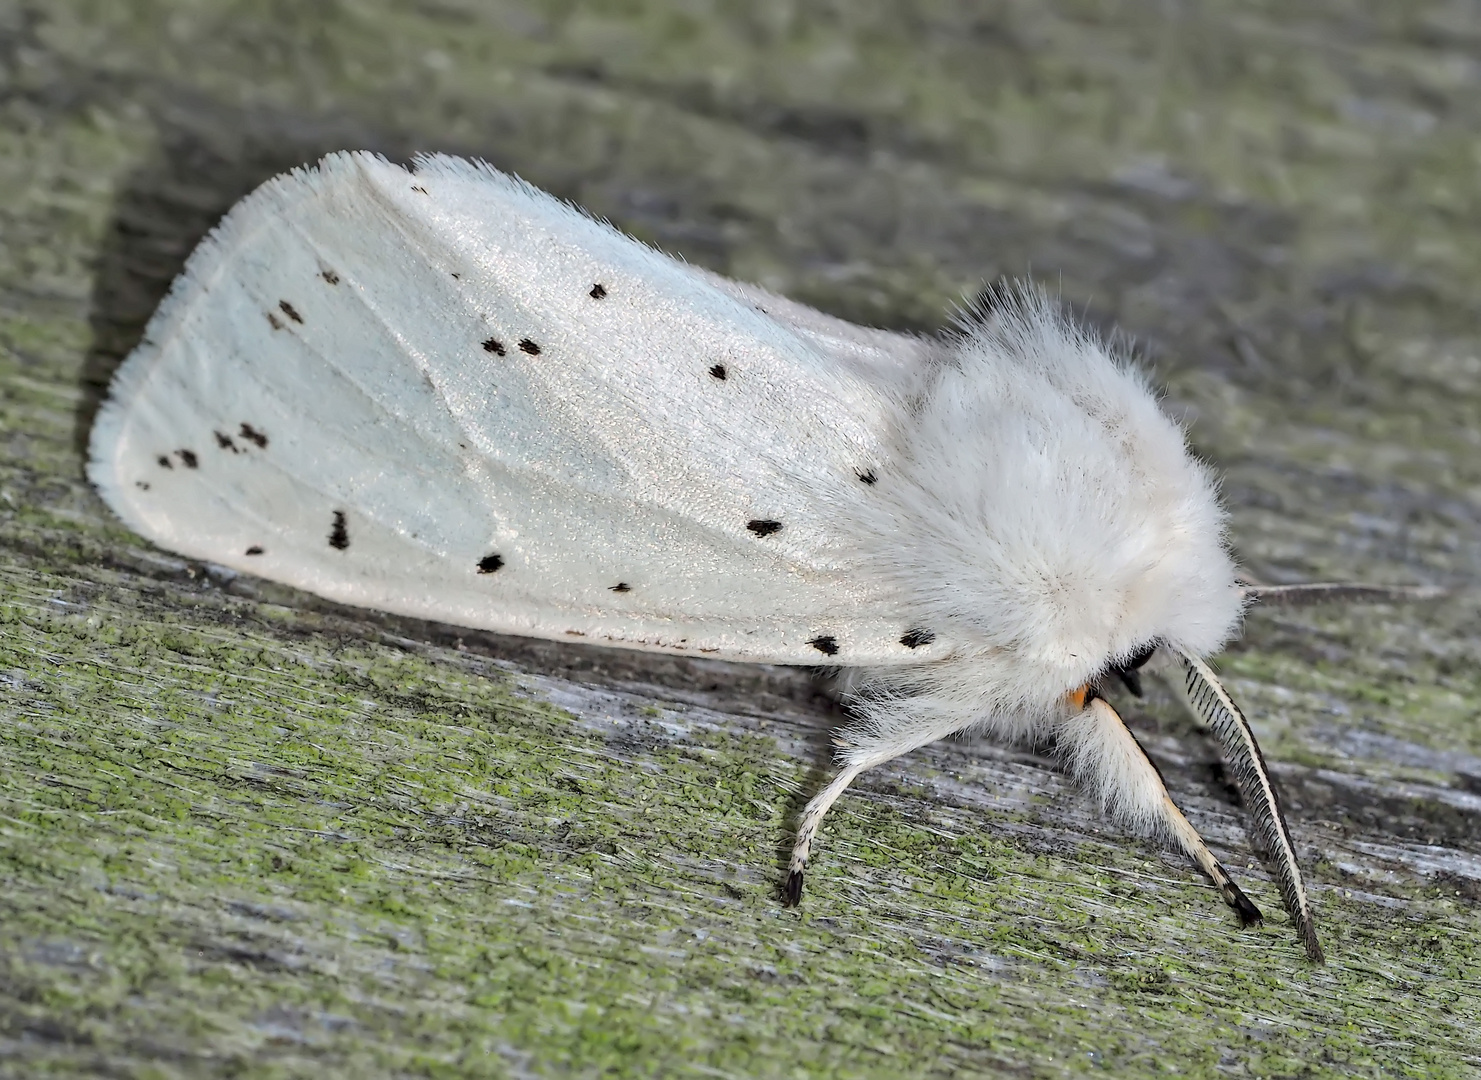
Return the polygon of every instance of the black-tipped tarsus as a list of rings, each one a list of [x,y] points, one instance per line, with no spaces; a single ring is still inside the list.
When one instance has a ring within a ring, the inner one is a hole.
[[[803,889],[804,877],[803,871],[792,871],[788,875],[784,888],[784,902],[787,907],[799,907]]]
[[[1225,894],[1226,902],[1234,909],[1243,927],[1257,926],[1263,924],[1263,916],[1259,909],[1235,883],[1229,880]]]

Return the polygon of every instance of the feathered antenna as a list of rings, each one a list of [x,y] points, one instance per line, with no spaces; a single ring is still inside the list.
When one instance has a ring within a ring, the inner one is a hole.
[[[1276,877],[1286,907],[1302,939],[1308,959],[1324,964],[1324,955],[1316,934],[1310,904],[1305,890],[1289,831],[1265,762],[1250,725],[1206,663],[1194,655],[1178,650],[1177,655],[1185,670],[1187,697],[1195,712],[1213,730],[1228,761],[1240,793],[1255,822],[1256,832],[1274,865]]]

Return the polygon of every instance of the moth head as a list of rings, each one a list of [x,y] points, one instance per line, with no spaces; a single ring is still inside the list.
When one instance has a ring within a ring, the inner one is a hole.
[[[1073,711],[1084,710],[1092,701],[1103,697],[1104,691],[1118,684],[1139,699],[1145,695],[1140,673],[1161,647],[1161,642],[1153,641],[1142,646],[1126,657],[1113,662],[1090,680],[1067,693],[1063,699]]]

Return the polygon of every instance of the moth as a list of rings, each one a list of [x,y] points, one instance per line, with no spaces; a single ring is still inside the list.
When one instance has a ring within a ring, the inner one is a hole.
[[[292,585],[334,601],[497,632],[740,661],[846,668],[853,722],[840,733],[839,772],[803,812],[784,893],[797,904],[811,847],[827,810],[861,772],[959,731],[1056,742],[1068,767],[1116,818],[1191,855],[1245,925],[1261,916],[1172,801],[1155,767],[1102,693],[1113,679],[1137,690],[1137,670],[1156,652],[1170,658],[1227,756],[1308,957],[1322,958],[1293,843],[1251,728],[1207,664],[1260,593],[1238,583],[1213,482],[1135,368],[1031,287],[1001,288],[934,338],[861,328],[766,291],[686,265],[485,164],[425,155],[410,170],[357,151],[270,180],[236,206],[198,247],[114,380],[92,430],[88,477],[128,527],[165,549]]]

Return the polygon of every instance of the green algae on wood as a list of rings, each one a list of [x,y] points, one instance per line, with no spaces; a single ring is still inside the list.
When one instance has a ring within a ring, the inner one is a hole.
[[[1039,757],[979,745],[938,745],[867,779],[830,818],[805,907],[784,912],[775,893],[788,822],[825,763],[831,713],[801,672],[750,670],[498,639],[352,611],[150,551],[109,517],[82,480],[80,447],[99,389],[200,234],[256,181],[333,148],[442,149],[485,156],[690,259],[872,323],[930,329],[980,278],[1032,270],[1078,308],[1134,332],[1198,447],[1224,473],[1235,549],[1258,576],[1471,582],[1477,571],[1481,341],[1477,322],[1475,17],[1437,2],[1373,9],[1219,4],[544,3],[62,0],[0,6],[0,991],[0,1073],[35,1074],[880,1075],[1178,1071],[1190,1075],[1467,1075],[1476,1069],[1481,994],[1477,612],[1468,594],[1436,607],[1256,614],[1220,666],[1249,708],[1287,793],[1332,963],[1309,969],[1280,919],[1241,933],[1191,867],[1113,829]],[[1203,736],[1156,694],[1129,717],[1191,817],[1269,913],[1279,909]]]

